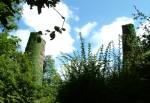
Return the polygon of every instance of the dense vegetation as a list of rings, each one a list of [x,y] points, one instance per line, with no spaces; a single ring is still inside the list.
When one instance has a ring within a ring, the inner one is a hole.
[[[109,43],[105,50],[102,45],[95,55],[93,54],[91,44],[88,44],[87,51],[85,45],[84,40],[80,34],[81,47],[81,51],[77,51],[73,53],[73,55],[66,54],[62,54],[61,60],[63,64],[64,75],[62,81],[54,66],[50,67],[48,72],[44,71],[46,73],[46,77],[44,77],[42,85],[37,84],[34,80],[34,74],[32,70],[32,62],[28,58],[28,54],[19,51],[20,45],[20,39],[14,36],[8,35],[10,30],[17,29],[17,25],[16,20],[20,19],[22,8],[20,4],[24,1],[32,6],[37,6],[39,14],[41,13],[41,9],[45,3],[49,7],[55,6],[59,0],[52,0],[49,3],[48,0],[43,0],[44,2],[41,0],[38,0],[38,2],[30,2],[33,0],[0,0],[0,31],[1,29],[0,38],[0,102],[3,103],[109,103],[113,102],[120,103],[125,103],[129,102],[138,103],[148,103],[150,95],[150,84],[149,86],[150,78],[150,69],[149,71],[150,63],[150,33],[149,26],[143,24],[146,20],[150,21],[148,16],[146,16],[141,12],[137,8],[137,13],[134,14],[134,18],[142,20],[141,25],[142,23],[145,31],[142,40],[140,37],[136,37],[138,41],[137,50],[140,52],[133,54],[132,60],[135,62],[130,62],[129,66],[124,68],[124,62],[122,62],[121,55],[119,51],[116,53],[115,49],[113,46],[113,42]],[[54,65],[50,59],[46,62],[48,62],[52,65]]]
[[[147,103],[148,100],[149,102],[149,92],[150,84],[149,86],[150,79],[150,75],[149,70],[150,64],[147,63],[150,62],[146,59],[148,58],[143,58],[143,54],[144,52],[141,53],[140,58],[137,59],[138,54],[134,54],[136,58],[131,58],[135,61],[127,65],[130,67],[123,68],[123,63],[120,57],[122,55],[114,53],[113,43],[109,43],[109,44],[105,51],[103,50],[103,46],[101,47],[97,53],[98,54],[92,54],[91,50],[91,46],[89,43],[88,48],[88,52],[86,52],[86,48],[85,48],[83,40],[81,36],[81,51],[79,54],[78,52],[73,55],[63,55],[61,60],[62,60],[64,64],[65,74],[64,72],[65,79],[60,88],[58,93],[59,93],[57,97],[57,101],[61,103],[125,103],[129,102],[138,103]],[[146,61],[146,63],[144,62],[142,61]]]
[[[32,62],[26,57],[28,57],[27,54],[24,54],[18,51],[19,49],[19,41],[21,40],[14,36],[10,36],[6,33],[1,33],[0,36],[0,75],[0,102],[3,103],[33,103],[37,101],[39,102],[46,103],[50,103],[55,100],[56,92],[57,94],[58,83],[60,82],[60,78],[56,72],[55,71],[52,73],[53,77],[51,80],[52,83],[49,84],[45,82],[43,82],[43,85],[40,85],[35,82],[35,77],[33,71]]]
[[[35,81],[35,73],[33,73],[33,66],[32,62],[28,59],[28,54],[20,52],[20,41],[21,41],[18,37],[9,35],[9,32],[12,30],[17,29],[17,21],[20,19],[21,15],[22,8],[22,4],[24,1],[28,3],[31,7],[33,6],[37,6],[40,14],[40,9],[42,8],[44,4],[51,7],[51,6],[55,6],[58,1],[59,3],[59,0],[51,0],[51,2],[48,2],[48,0],[43,1],[39,0],[38,1],[42,6],[38,7],[39,6],[37,2],[30,2],[33,0],[1,0],[0,3],[0,103],[38,103],[51,103],[55,101],[56,93],[57,95],[57,90],[59,83],[61,79],[57,72],[56,74],[55,67],[51,70],[55,71],[50,74],[54,76],[51,79],[51,83],[50,84],[44,81],[43,81],[42,85],[37,84]]]

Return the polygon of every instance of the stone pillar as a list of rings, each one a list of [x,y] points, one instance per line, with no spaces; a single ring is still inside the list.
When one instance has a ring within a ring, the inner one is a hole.
[[[122,28],[122,34],[123,32],[122,37],[122,43],[123,57],[123,68],[129,68],[132,64],[134,61],[135,60],[133,60],[135,56],[135,52],[139,52],[137,51],[136,50],[138,43],[137,41],[135,29],[133,24],[125,24],[127,25],[123,25]]]
[[[40,34],[37,32],[31,32],[30,35],[26,48],[25,52],[27,52],[29,56],[29,59],[32,61],[33,65],[33,74],[35,78],[35,81],[40,84],[42,83],[43,77],[42,79],[43,75],[43,66],[45,54],[45,46],[46,42],[42,39]]]

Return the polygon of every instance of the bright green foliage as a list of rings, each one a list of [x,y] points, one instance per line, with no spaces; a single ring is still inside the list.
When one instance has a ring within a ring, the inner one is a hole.
[[[43,72],[43,82],[49,85],[46,86],[49,87],[48,92],[47,90],[44,92],[49,93],[50,96],[48,96],[49,98],[50,103],[54,103],[56,99],[57,93],[58,95],[58,91],[61,81],[62,81],[60,76],[57,72],[55,67],[55,63],[53,59],[52,60],[52,56],[46,56],[45,58]],[[45,102],[44,102],[42,103],[47,103]]]
[[[54,65],[55,65],[55,63],[51,56],[46,56],[44,61],[43,74],[43,81],[50,83],[49,84],[53,81],[51,80],[53,75],[56,73],[56,69]]]
[[[26,54],[22,54],[19,50],[20,44],[19,46],[20,39],[14,36],[8,36],[10,35],[6,32],[10,32],[12,30],[17,29],[17,21],[21,16],[22,9],[22,5],[23,1],[27,2],[31,7],[33,6],[37,6],[38,11],[39,15],[41,12],[41,8],[43,8],[45,4],[48,7],[55,7],[59,0],[0,0],[0,51],[0,103],[51,103],[55,102],[55,98],[57,94],[57,90],[59,86],[59,84],[61,80],[60,76],[58,74],[52,77],[49,78],[51,78],[53,82],[49,86],[47,83],[43,83],[43,85],[38,85],[35,81],[35,75],[39,75],[34,72],[33,66],[34,67],[36,66],[28,59],[29,55],[25,53]],[[41,74],[39,79],[41,80],[42,70],[41,71],[37,71]],[[39,43],[40,39],[38,39]],[[38,61],[38,59],[34,61]],[[36,67],[38,67],[37,64]]]
[[[8,57],[13,54],[15,54],[17,50],[19,47],[20,38],[19,40],[17,37],[13,36],[9,37],[7,33],[0,33],[0,55],[5,55],[6,56],[7,54]]]
[[[0,79],[0,91],[1,102],[4,103],[11,103],[18,102],[22,103],[31,102],[34,100],[34,85],[32,82],[32,77],[30,73],[31,65],[31,63],[27,60],[26,56],[21,53],[18,52],[17,49],[19,45],[20,44],[18,44],[20,40],[16,37],[11,36],[13,37],[7,35],[7,33],[1,33],[0,36],[0,46],[1,50],[0,57],[0,74],[1,72]]]
[[[55,67],[55,62],[53,58],[51,57],[53,56],[46,56],[44,62],[43,75],[43,81],[48,82],[48,84],[52,84],[50,85],[55,84],[55,81],[56,83],[58,78],[58,82],[60,78],[61,79],[58,73],[57,72],[56,68]]]
[[[58,88],[61,81],[61,79],[59,75],[55,72],[52,77],[50,77],[52,81],[49,85],[46,83],[41,84],[43,85],[38,85],[35,79],[32,62],[29,59],[27,54],[22,54],[22,53],[18,51],[20,39],[19,39],[16,37],[12,36],[8,36],[8,34],[6,33],[1,33],[0,36],[0,75],[0,103],[54,103],[57,93]]]
[[[32,64],[28,59],[26,54],[23,54],[17,50],[19,46],[19,41],[21,40],[16,37],[12,36],[8,36],[8,34],[6,33],[1,33],[0,36],[0,50],[1,48],[0,55],[0,95],[0,102],[3,103],[33,103],[37,100],[41,98],[42,98],[43,95],[42,94],[45,89],[41,89],[39,88],[43,88],[35,83],[33,74],[35,74],[32,71]]]

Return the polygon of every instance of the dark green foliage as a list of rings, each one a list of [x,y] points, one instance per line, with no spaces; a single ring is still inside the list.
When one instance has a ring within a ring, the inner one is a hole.
[[[50,34],[50,40],[53,40],[55,37],[55,31],[52,31]]]
[[[61,1],[59,0],[1,0],[0,3],[0,31],[4,32],[2,31],[8,32],[12,30],[17,29],[17,21],[20,19],[22,11],[22,6],[23,2],[25,2],[29,5],[30,5],[31,10],[33,6],[36,6],[37,8],[38,13],[40,14],[42,11],[42,7],[43,9],[46,5],[49,9],[49,7],[52,7],[58,14],[63,20],[63,22],[61,27],[55,26],[54,29],[56,29],[49,34],[50,36],[50,40],[53,40],[55,37],[55,32],[63,33],[61,32],[65,31],[65,28],[63,26],[64,26],[65,18],[65,17],[60,14],[55,8],[57,3]],[[39,34],[42,35],[42,33],[43,32],[39,31]],[[40,42],[40,39],[38,39],[38,42]],[[51,30],[48,30],[48,34],[50,31]]]
[[[40,43],[41,43],[41,37],[37,37],[37,42]]]
[[[2,28],[4,30],[9,30],[13,29],[17,27],[16,22],[21,16],[21,11],[22,7],[18,4],[23,2],[21,1],[23,0],[1,0],[0,3],[0,28]]]
[[[141,43],[142,47],[141,48],[145,51],[149,51],[150,49],[150,25],[149,27],[150,21],[150,16],[148,16],[136,8],[136,6],[134,6],[134,7],[136,11],[137,12],[133,14],[135,20],[140,23],[140,24],[138,28],[139,29],[143,29],[144,33],[139,35],[142,35],[142,38]]]
[[[62,31],[60,27],[56,26],[54,27],[55,31],[56,31],[60,33],[62,33]]]
[[[131,71],[129,72],[121,66],[121,62],[116,61],[120,59],[115,60],[115,58],[121,57],[118,55],[113,53],[113,51],[112,47],[113,47],[112,43],[109,43],[109,44],[105,51],[103,50],[103,46],[101,47],[97,53],[98,54],[93,54],[91,51],[91,44],[88,45],[88,52],[86,56],[86,53],[83,39],[80,35],[81,45],[81,53],[74,53],[74,55],[70,55],[66,54],[62,55],[62,59],[61,59],[64,65],[64,71],[65,69],[64,77],[65,79],[61,85],[61,86],[58,93],[57,100],[58,102],[63,103],[125,103],[129,102],[136,103],[140,103],[138,102],[145,103],[149,100],[148,89],[149,85],[145,84],[149,82],[141,80],[141,78],[138,71],[135,71],[139,68],[135,66],[136,65],[130,66]],[[133,66],[136,70],[134,69],[132,70]],[[119,68],[121,67],[122,69]]]
[[[22,8],[21,4],[24,2],[25,2],[29,5],[30,5],[31,10],[33,6],[36,6],[37,8],[38,13],[40,14],[42,12],[42,8],[46,7],[45,6],[45,4],[48,8],[51,7],[56,7],[56,5],[59,1],[60,3],[60,0],[1,0],[0,3],[0,25],[3,30],[9,30],[13,29],[17,27],[16,23],[17,25],[17,22],[15,21],[19,20],[19,19],[21,16],[21,12]]]
[[[24,0],[26,1],[28,5],[30,5],[31,10],[33,6],[37,6],[38,13],[40,14],[42,12],[41,9],[45,7],[45,4],[48,8],[51,7],[55,7],[58,2],[60,2],[60,0]]]
[[[150,34],[146,35],[143,35],[143,38],[145,39],[142,40],[143,48],[144,51],[149,51],[150,49],[149,50],[150,46]]]
[[[129,72],[132,71],[128,69],[132,68],[133,71],[134,67],[133,65],[136,65],[139,60],[141,53],[142,52],[139,46],[139,42],[138,37],[137,37],[135,32],[134,25],[132,24],[126,24],[128,25],[123,25],[122,28],[123,33],[122,37],[122,41],[123,57],[123,68],[129,71]]]
[[[146,82],[150,81],[150,68],[149,70],[150,66],[150,25],[149,27],[150,23],[150,16],[148,16],[136,8],[136,5],[135,7],[136,13],[133,14],[134,18],[137,21],[135,22],[139,22],[140,25],[139,25],[138,29],[142,29],[144,32],[143,34],[139,34],[143,37],[139,37],[140,51],[141,51],[140,56],[141,57],[139,61],[140,61],[139,66],[138,64],[139,68],[140,74],[144,79],[149,80]]]

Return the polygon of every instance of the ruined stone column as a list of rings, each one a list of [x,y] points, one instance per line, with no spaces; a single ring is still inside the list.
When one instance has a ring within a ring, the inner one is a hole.
[[[123,57],[123,68],[129,68],[132,64],[134,61],[135,53],[139,51],[136,51],[136,50],[138,43],[137,41],[135,29],[133,24],[125,24],[127,25],[123,25],[122,28],[122,34],[123,32],[122,37],[122,43]]]
[[[26,48],[25,52],[27,52],[29,56],[29,59],[32,61],[33,65],[33,74],[35,78],[35,80],[36,82],[41,84],[43,79],[42,76],[43,78],[43,66],[45,54],[45,46],[46,42],[42,39],[40,34],[37,32],[31,32],[30,35]]]

